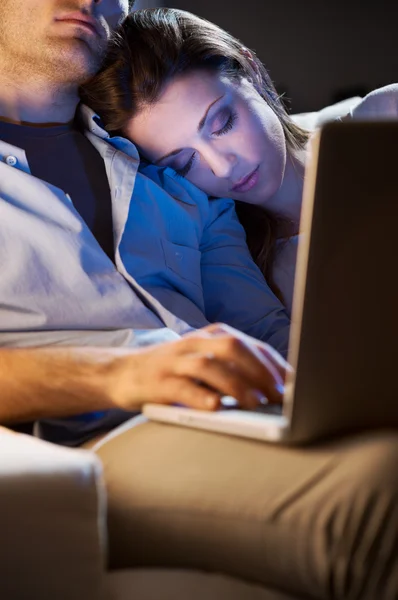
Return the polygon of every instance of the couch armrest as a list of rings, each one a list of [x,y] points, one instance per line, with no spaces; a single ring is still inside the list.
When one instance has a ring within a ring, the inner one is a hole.
[[[36,598],[40,600],[88,600],[101,598],[102,579],[104,575],[105,495],[101,485],[101,464],[94,454],[87,451],[62,448],[26,435],[18,435],[0,428],[0,585],[2,598],[9,600],[24,598]]]
[[[301,127],[310,131],[313,131],[328,122],[335,120],[340,117],[343,117],[356,107],[361,101],[361,97],[358,96],[346,99],[326,107],[318,111],[304,113],[292,114],[291,116],[294,122]]]

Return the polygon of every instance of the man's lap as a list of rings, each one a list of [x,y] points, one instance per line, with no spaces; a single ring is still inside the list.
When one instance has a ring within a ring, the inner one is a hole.
[[[377,579],[380,575],[376,557],[382,552],[390,563],[384,577],[393,587],[394,559],[398,570],[398,557],[391,559],[391,545],[397,544],[398,516],[398,475],[396,467],[398,456],[398,435],[376,434],[305,449],[284,448],[252,441],[134,419],[93,447],[103,462],[109,502],[110,567],[148,566],[197,568],[223,572],[289,592],[317,598],[369,598],[373,597],[355,592],[356,581],[362,581],[361,568],[366,575],[367,586],[379,600],[390,597]],[[390,538],[384,531],[384,522],[391,531]]]

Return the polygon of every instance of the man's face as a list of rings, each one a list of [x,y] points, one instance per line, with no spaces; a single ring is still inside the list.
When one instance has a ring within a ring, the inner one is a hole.
[[[6,68],[11,75],[18,73],[30,73],[47,78],[52,82],[79,84],[98,70],[105,52],[110,33],[127,14],[129,0],[0,0],[0,59],[3,72]]]

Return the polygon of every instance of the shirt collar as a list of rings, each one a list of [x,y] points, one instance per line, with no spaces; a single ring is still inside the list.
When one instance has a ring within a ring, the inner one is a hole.
[[[116,149],[123,152],[136,160],[139,160],[139,154],[137,148],[132,142],[121,136],[115,136],[111,137],[109,133],[105,129],[98,114],[95,113],[91,108],[84,104],[79,104],[77,115],[83,125],[84,129],[98,138],[105,140]]]
[[[77,115],[81,121],[85,129],[89,131],[98,137],[105,139],[111,138],[109,134],[102,125],[100,117],[89,107],[83,104],[79,104]]]

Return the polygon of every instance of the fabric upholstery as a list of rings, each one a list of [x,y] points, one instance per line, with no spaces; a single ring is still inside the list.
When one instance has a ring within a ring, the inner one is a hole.
[[[1,534],[0,555],[0,597],[5,600],[20,600],[27,598],[46,600],[99,600],[103,592],[105,533],[105,506],[101,478],[101,465],[97,457],[89,452],[61,448],[26,435],[12,434],[2,429],[0,435],[0,527]]]

